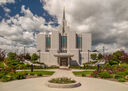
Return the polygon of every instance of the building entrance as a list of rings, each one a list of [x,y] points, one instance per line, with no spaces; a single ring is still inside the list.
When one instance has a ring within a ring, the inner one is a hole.
[[[68,58],[60,58],[60,66],[68,66]]]

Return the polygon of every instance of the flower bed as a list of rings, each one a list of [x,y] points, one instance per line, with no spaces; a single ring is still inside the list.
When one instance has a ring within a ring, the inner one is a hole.
[[[128,83],[128,64],[124,63],[123,63],[119,65],[111,65],[113,66],[109,65],[100,66],[100,68],[98,72],[96,71],[84,71],[74,72],[73,71],[74,75],[79,76],[85,77],[85,76],[89,77],[100,78],[114,81],[125,82],[127,81]]]
[[[50,82],[52,83],[65,84],[75,83],[77,81],[70,79],[72,78],[68,78],[64,77],[62,78],[54,78],[49,81]]]
[[[72,88],[81,86],[82,85],[78,82],[70,78],[64,77],[60,78],[54,78],[50,80],[46,83],[47,86],[53,88]]]

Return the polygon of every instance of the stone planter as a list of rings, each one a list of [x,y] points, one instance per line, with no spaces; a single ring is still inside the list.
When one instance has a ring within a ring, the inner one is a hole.
[[[50,83],[49,81],[45,84],[49,87],[54,88],[73,88],[81,86],[80,82],[77,82],[77,81],[74,83],[64,84],[52,83]]]

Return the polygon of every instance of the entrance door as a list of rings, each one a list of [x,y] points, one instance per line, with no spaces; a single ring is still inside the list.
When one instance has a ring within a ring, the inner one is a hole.
[[[60,58],[60,66],[68,66],[68,58]]]

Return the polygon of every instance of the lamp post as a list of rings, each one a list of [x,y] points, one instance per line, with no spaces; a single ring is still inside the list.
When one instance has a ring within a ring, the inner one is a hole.
[[[40,54],[41,50],[36,51],[39,52],[39,63],[40,61]]]
[[[24,56],[26,53],[26,48],[25,50],[26,46],[24,46]]]
[[[90,52],[92,51],[88,50],[88,64],[89,62],[90,56]]]

